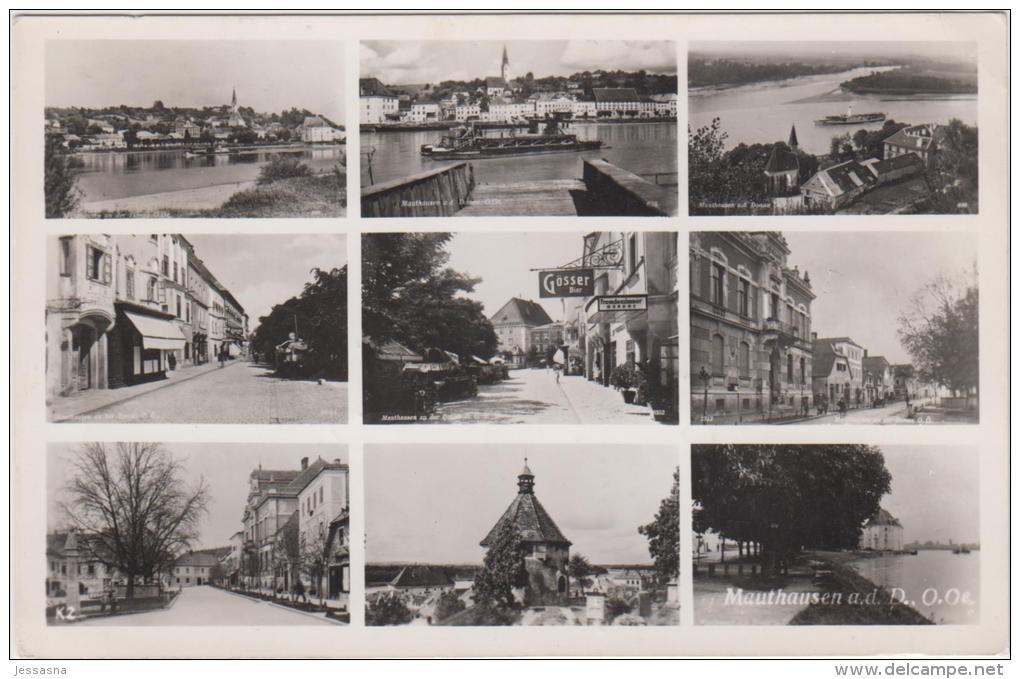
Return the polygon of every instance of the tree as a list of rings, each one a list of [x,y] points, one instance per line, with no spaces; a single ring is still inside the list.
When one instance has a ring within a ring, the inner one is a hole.
[[[482,568],[475,577],[473,590],[475,603],[479,605],[510,609],[517,607],[513,589],[523,587],[528,583],[528,576],[525,566],[525,549],[521,534],[511,521],[501,523],[484,557]]]
[[[665,583],[676,579],[679,575],[680,544],[679,491],[679,467],[673,472],[673,483],[669,496],[663,499],[653,521],[638,528],[639,534],[645,536],[649,543],[649,552],[654,562],[659,581]]]
[[[293,588],[298,564],[301,558],[297,521],[295,516],[284,524],[277,532],[274,538],[271,554],[272,562],[274,591],[280,587],[279,577],[283,573],[288,587]]]
[[[975,273],[954,277],[940,274],[914,294],[907,309],[899,318],[898,336],[903,346],[911,356],[915,370],[922,379],[942,385],[952,390],[955,395],[966,394],[977,390],[979,382],[978,348],[979,344],[979,296]]]
[[[414,614],[406,604],[398,592],[390,592],[382,594],[373,601],[366,602],[365,611],[365,620],[367,626],[386,626],[407,624],[414,618]]]
[[[450,257],[444,248],[452,237],[449,233],[379,233],[365,235],[362,241],[362,319],[365,335],[380,342],[392,339],[419,351],[432,347],[451,351],[463,357],[473,355],[488,358],[495,354],[498,343],[495,332],[480,303],[463,296],[472,292],[481,280],[444,266]]]
[[[862,445],[752,445],[696,445],[692,447],[692,500],[694,504],[694,531],[700,533],[711,530],[726,538],[759,544],[763,574],[779,575],[785,562],[804,547],[827,549],[852,549],[857,547],[863,523],[877,511],[882,496],[889,491],[891,478],[878,448]]]
[[[436,601],[435,611],[434,615],[436,622],[441,622],[458,613],[466,610],[466,604],[455,591],[448,591],[441,594]]]
[[[571,557],[568,563],[567,568],[568,573],[575,583],[579,591],[582,595],[593,583],[591,576],[596,572],[586,557],[579,553],[575,553]]]
[[[320,529],[308,533],[302,546],[300,560],[302,572],[314,586],[316,596],[321,604],[324,599],[323,588],[323,582],[328,566],[328,561],[326,537]]]
[[[44,184],[45,214],[46,218],[58,218],[66,216],[77,207],[81,199],[81,193],[77,186],[77,180],[71,171],[65,157],[59,153],[59,143],[57,139],[48,137],[45,142],[44,157]]]
[[[121,573],[127,581],[127,599],[133,598],[136,577],[152,578],[164,571],[178,554],[188,549],[197,538],[199,522],[206,513],[209,500],[208,487],[203,478],[190,486],[184,482],[184,465],[159,443],[136,443],[116,443],[111,450],[105,443],[83,443],[70,462],[71,479],[67,487],[67,499],[61,506],[72,525],[88,538],[90,556]]]
[[[948,124],[939,128],[936,138],[936,150],[933,165],[927,173],[929,186],[934,190],[930,200],[932,213],[954,213],[963,210],[975,214],[978,210],[978,132],[976,127],[967,126],[958,119],[951,119]]]
[[[724,149],[728,134],[722,130],[720,119],[715,117],[710,124],[693,131],[688,128],[689,168],[689,200],[693,209],[707,205],[730,205],[734,207],[751,203],[763,203],[768,201],[764,172],[772,148],[772,144],[740,144],[728,151]]]
[[[855,150],[853,141],[848,133],[844,133],[843,135],[833,136],[830,142],[830,155],[833,160],[840,161],[849,160],[855,158]]]

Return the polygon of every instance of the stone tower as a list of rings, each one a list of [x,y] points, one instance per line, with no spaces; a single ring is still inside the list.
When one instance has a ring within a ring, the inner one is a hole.
[[[486,548],[493,542],[500,528],[509,523],[520,533],[525,549],[525,566],[529,576],[524,598],[528,604],[561,604],[567,601],[569,589],[567,566],[571,543],[563,534],[534,494],[535,478],[525,459],[524,467],[518,476],[518,494],[480,545]]]

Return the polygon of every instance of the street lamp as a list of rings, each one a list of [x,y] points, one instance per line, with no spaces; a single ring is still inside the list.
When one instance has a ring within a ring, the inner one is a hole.
[[[699,372],[698,377],[702,380],[704,389],[703,402],[702,424],[707,422],[708,387],[711,376],[707,371],[703,365]]]

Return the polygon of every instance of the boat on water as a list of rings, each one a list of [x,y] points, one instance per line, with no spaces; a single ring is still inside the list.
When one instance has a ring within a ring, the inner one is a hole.
[[[821,125],[847,125],[872,123],[885,121],[885,113],[879,112],[862,113],[854,114],[850,104],[846,114],[832,115],[816,120],[815,123]]]
[[[970,554],[971,552],[970,548],[964,547],[961,547],[953,549],[952,553],[955,554]]]
[[[225,155],[237,152],[235,150],[223,147],[209,147],[211,148],[194,150],[190,149],[185,151],[184,156],[188,158],[202,157],[218,155]]]
[[[508,133],[497,135],[487,135],[473,125],[456,126],[436,144],[425,144],[420,147],[421,156],[436,159],[468,159],[557,152],[572,152],[600,149],[604,143],[599,140],[587,141],[578,139],[577,135],[565,132],[566,123],[560,114],[546,117],[530,119],[528,133],[518,133],[512,129]]]

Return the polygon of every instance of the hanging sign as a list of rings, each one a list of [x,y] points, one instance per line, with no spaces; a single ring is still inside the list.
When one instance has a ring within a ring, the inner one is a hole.
[[[564,269],[539,272],[540,298],[571,297],[591,297],[594,293],[594,271],[590,268],[580,268],[576,269]]]

